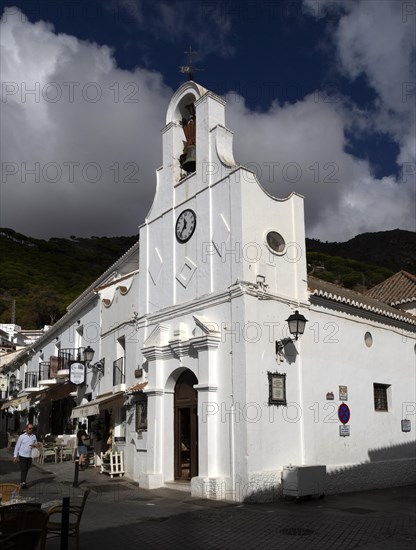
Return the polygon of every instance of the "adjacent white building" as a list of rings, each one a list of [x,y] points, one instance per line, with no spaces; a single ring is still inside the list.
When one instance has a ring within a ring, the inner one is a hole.
[[[326,493],[409,483],[415,478],[415,318],[416,282],[414,276],[395,302],[384,300],[383,293],[363,295],[307,276],[303,200],[296,192],[284,198],[272,197],[262,189],[254,174],[233,160],[233,132],[225,127],[224,100],[190,80],[176,91],[169,105],[163,131],[163,164],[157,171],[157,189],[152,208],[140,229],[140,240],[69,307],[66,315],[33,345],[29,355],[19,357],[4,370],[36,385],[24,387],[15,399],[23,397],[40,429],[53,410],[60,414],[62,430],[73,429],[77,420],[86,420],[95,439],[97,458],[106,445],[111,428],[114,446],[123,451],[126,474],[148,489],[169,485],[187,488],[196,496],[236,500],[269,498],[281,490],[281,476],[284,466],[326,465]],[[81,387],[68,382],[69,367],[89,345],[96,352]],[[295,341],[288,332],[287,318],[297,311],[307,319],[305,332]]]

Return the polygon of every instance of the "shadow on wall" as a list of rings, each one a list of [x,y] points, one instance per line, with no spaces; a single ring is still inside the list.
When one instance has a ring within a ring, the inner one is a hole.
[[[364,463],[352,465],[327,466],[327,471],[324,490],[325,494],[332,494],[408,485],[416,484],[416,440],[405,443],[368,450],[369,461]],[[258,483],[254,481],[247,485],[242,500],[249,503],[260,502],[272,502],[283,498],[283,487],[281,483],[279,471],[275,473],[273,482]]]
[[[370,462],[376,462],[386,460],[408,459],[411,458],[416,459],[416,441],[413,440],[406,443],[402,444],[393,445],[388,447],[382,447],[368,451],[368,455],[370,459]]]

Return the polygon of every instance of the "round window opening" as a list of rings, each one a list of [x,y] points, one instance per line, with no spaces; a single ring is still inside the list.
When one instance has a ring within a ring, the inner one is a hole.
[[[370,332],[366,332],[364,337],[365,343],[367,347],[371,347],[373,342],[373,340],[372,336]]]
[[[278,233],[274,231],[270,231],[267,235],[266,238],[268,246],[275,252],[280,253],[284,252],[285,246],[285,242],[282,236]]]

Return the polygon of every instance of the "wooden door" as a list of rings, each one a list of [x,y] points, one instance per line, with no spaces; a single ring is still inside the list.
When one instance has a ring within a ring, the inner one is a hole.
[[[193,373],[188,370],[181,375],[178,380],[175,387],[174,410],[174,426],[175,480],[188,480],[198,475],[198,427],[197,404],[197,393],[193,386],[198,383],[197,379]]]

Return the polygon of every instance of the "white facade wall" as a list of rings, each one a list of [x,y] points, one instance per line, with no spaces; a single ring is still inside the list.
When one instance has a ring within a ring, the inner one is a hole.
[[[197,377],[198,411],[198,475],[191,480],[191,491],[196,496],[236,500],[269,498],[281,491],[280,477],[283,466],[325,464],[328,471],[326,492],[344,491],[410,482],[414,475],[415,409],[415,332],[397,321],[308,295],[306,261],[303,198],[294,193],[282,200],[270,196],[261,188],[252,172],[236,165],[232,151],[232,133],[224,125],[224,101],[191,81],[180,87],[171,100],[163,133],[163,165],[157,172],[157,189],[153,206],[140,230],[140,249],[120,260],[114,271],[97,284],[96,297],[74,306],[65,325],[50,330],[36,347],[36,354],[23,369],[37,368],[39,361],[57,355],[57,335],[61,348],[92,346],[95,351],[94,361],[105,360],[104,374],[89,369],[86,386],[78,388],[77,403],[84,403],[86,394],[95,397],[128,390],[134,384],[147,382],[144,392],[148,400],[148,430],[137,434],[132,396],[111,406],[116,437],[125,434],[125,473],[148,489],[160,487],[174,479],[174,411],[175,385],[181,374],[190,369]],[[185,104],[195,102],[197,171],[182,179],[177,158],[182,152],[184,137],[180,122]],[[288,337],[286,318],[297,308],[308,320],[305,333],[297,342],[286,345],[281,358],[275,356],[275,341]],[[195,233],[187,243],[178,243],[175,234],[176,219],[184,209],[192,209],[198,218]],[[286,374],[286,405],[269,405],[268,372]],[[351,414],[349,438],[339,436],[339,386],[347,386]],[[389,384],[389,412],[374,412],[373,383]],[[114,388],[112,363],[125,354],[125,383]],[[277,231],[287,243],[282,253],[274,253],[265,241],[268,231]],[[411,419],[411,432],[401,432],[401,419]],[[364,334],[370,331],[373,341],[371,348],[365,345]],[[144,375],[137,380],[134,372],[141,367]],[[334,392],[334,401],[326,399],[329,392]]]
[[[199,473],[192,481],[192,494],[242,500],[247,497],[257,498],[279,490],[281,469],[288,464],[327,464],[331,490],[354,487],[348,476],[330,473],[353,464],[353,478],[359,479],[360,464],[370,461],[384,474],[387,467],[379,466],[392,451],[379,451],[381,447],[394,448],[401,458],[408,455],[414,435],[401,433],[401,402],[405,399],[414,404],[413,371],[414,355],[413,344],[408,343],[401,368],[397,367],[399,329],[379,321],[311,306],[307,292],[303,199],[294,193],[285,199],[272,198],[260,188],[253,174],[235,164],[232,153],[232,133],[223,126],[223,102],[210,93],[198,99],[201,91],[194,83],[181,87],[172,99],[163,136],[164,164],[158,171],[158,189],[152,209],[141,230],[139,308],[141,323],[138,339],[145,357],[143,364],[148,376],[149,425],[143,471],[138,472],[141,485],[151,489],[173,479],[173,406],[175,382],[185,369],[190,369],[198,378]],[[196,99],[197,137],[197,170],[180,182],[180,170],[173,160],[181,153],[184,137],[179,123],[181,107],[193,95]],[[285,321],[296,308],[308,318],[310,330],[295,344],[286,347],[284,361],[275,363],[274,341],[288,336]],[[351,396],[348,402],[353,413],[350,438],[339,437],[338,401],[326,402],[326,393],[332,391],[337,395],[339,385],[347,385]],[[287,406],[269,406],[267,372],[286,373]],[[197,214],[197,230],[187,243],[179,244],[174,236],[177,216],[188,207]],[[392,384],[392,410],[385,414],[374,412],[373,382]],[[218,343],[204,351],[193,343],[198,330],[195,316],[217,330]],[[286,241],[283,254],[272,254],[265,240],[268,231],[278,231]],[[373,348],[365,347],[364,333],[369,330],[374,334]],[[371,479],[367,472],[360,477]]]

